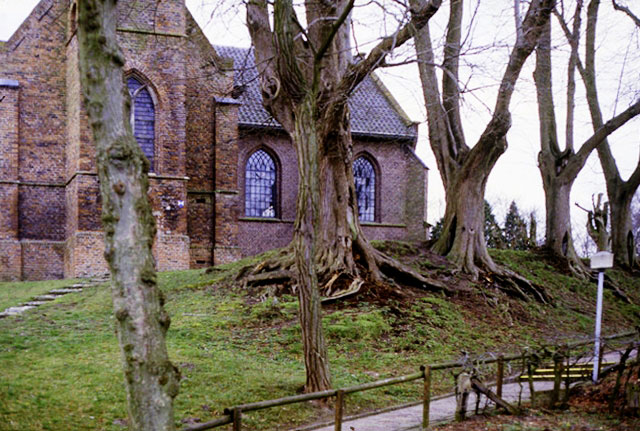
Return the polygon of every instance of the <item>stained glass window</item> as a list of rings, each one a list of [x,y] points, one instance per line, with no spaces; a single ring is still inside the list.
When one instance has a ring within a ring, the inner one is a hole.
[[[134,77],[129,77],[127,80],[128,89],[130,94],[132,103],[131,116],[131,123],[134,135],[143,152],[150,162],[150,170],[154,172],[154,147],[155,133],[154,129],[155,125],[155,110],[153,100],[147,86],[143,84]]]
[[[359,218],[362,221],[367,221],[371,222],[375,221],[375,197],[376,177],[374,168],[371,162],[366,157],[360,157],[353,162],[354,177],[356,192],[358,206]]]
[[[265,151],[261,149],[253,153],[249,158],[246,165],[245,176],[245,215],[249,217],[256,217],[275,218],[277,215],[276,209],[277,195],[277,176],[276,165],[272,157]]]

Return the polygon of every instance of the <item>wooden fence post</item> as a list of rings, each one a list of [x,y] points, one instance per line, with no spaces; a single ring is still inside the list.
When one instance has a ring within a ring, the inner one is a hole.
[[[455,414],[455,421],[464,421],[466,414],[469,394],[472,389],[471,384],[471,376],[466,372],[461,372],[457,377],[455,382],[456,386],[456,396],[457,406]]]
[[[562,380],[562,356],[557,352],[553,354],[554,368],[554,383],[552,395],[551,400],[551,407],[555,406],[558,402],[560,398],[560,388]]]
[[[567,404],[569,397],[570,393],[571,365],[571,352],[567,343],[565,346],[566,372],[565,375],[565,390],[563,398],[563,403]]]
[[[428,364],[427,366],[421,366],[423,373],[424,378],[423,393],[423,411],[422,430],[427,430],[429,427],[430,403],[431,396],[430,392],[431,380],[431,368]]]
[[[344,390],[338,390],[336,394],[335,409],[335,431],[342,431],[343,408],[344,406]]]
[[[233,411],[233,431],[241,431],[241,418],[242,410],[238,408],[234,408]]]
[[[601,371],[601,366],[603,359],[604,351],[607,346],[606,347],[605,343],[602,343],[601,349],[600,349],[599,353],[597,366],[598,368],[598,376],[600,376],[602,369]]]
[[[526,362],[528,382],[529,387],[530,391],[530,395],[531,405],[535,407],[535,390],[533,378],[533,371],[534,371],[532,362],[531,358],[532,356],[527,351],[526,358]]]
[[[500,354],[498,358],[497,367],[497,374],[496,393],[498,397],[502,398],[503,385],[504,373],[504,355]]]

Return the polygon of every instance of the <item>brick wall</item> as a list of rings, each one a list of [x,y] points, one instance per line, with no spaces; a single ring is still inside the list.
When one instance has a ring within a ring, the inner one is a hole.
[[[236,167],[238,163],[238,129],[237,125],[238,113],[238,104],[224,102],[215,104],[215,147],[214,176],[215,180],[214,203],[215,218],[214,235],[214,264],[226,263],[235,260],[240,257],[240,249],[238,245],[238,231],[239,197]]]
[[[74,232],[67,240],[64,245],[64,264],[65,277],[70,278],[86,277],[108,273],[108,267],[104,255],[104,236],[103,232]]]
[[[0,181],[16,181],[18,178],[18,159],[19,119],[19,96],[20,90],[18,81],[5,79],[0,75],[0,102],[2,107],[0,110]]]
[[[418,241],[423,241],[427,239],[427,229],[426,225],[427,219],[427,210],[428,170],[417,157],[409,148],[405,147],[405,151],[408,157],[407,171],[405,175],[407,176],[407,191],[405,201],[405,207],[407,230],[407,240]]]
[[[16,281],[22,279],[22,251],[20,241],[13,239],[0,239],[0,281]]]
[[[20,244],[18,240],[18,164],[19,112],[18,108],[19,94],[19,83],[14,80],[0,80],[0,131],[0,281],[17,280],[21,278],[22,257]]]
[[[184,34],[185,22],[186,18],[183,12],[184,4],[184,0],[143,1],[137,0],[120,0],[118,3],[118,28],[132,28],[154,32],[162,32],[180,34]]]
[[[65,236],[66,213],[65,211],[65,191],[63,187],[44,186],[32,185],[20,185],[18,192],[19,196],[18,208],[19,214],[19,239],[40,240],[65,241]]]
[[[25,280],[34,280],[59,279],[64,277],[64,264],[65,242],[51,241],[21,240],[22,250],[22,278]]]
[[[187,204],[188,212],[188,235],[190,239],[190,261],[191,259],[190,267],[197,268],[211,266],[213,263],[213,248],[214,244],[213,229],[214,222],[213,203],[214,201],[212,193],[189,193]]]

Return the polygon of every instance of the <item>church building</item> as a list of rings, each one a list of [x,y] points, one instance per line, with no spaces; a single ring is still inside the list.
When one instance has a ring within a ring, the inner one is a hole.
[[[157,223],[154,253],[158,271],[208,267],[286,245],[292,238],[297,186],[297,164],[294,146],[280,125],[263,109],[252,50],[212,46],[181,0],[119,0],[118,41],[125,58],[124,78],[132,99],[131,121],[135,136],[150,164],[150,197]],[[76,0],[42,0],[7,42],[0,42],[0,281],[87,277],[107,272],[100,215],[101,207],[94,146],[81,95],[76,28]],[[353,167],[358,199],[359,217],[369,239],[425,240],[426,231],[427,169],[414,153],[418,126],[410,120],[375,74],[359,85],[350,100],[354,153]]]

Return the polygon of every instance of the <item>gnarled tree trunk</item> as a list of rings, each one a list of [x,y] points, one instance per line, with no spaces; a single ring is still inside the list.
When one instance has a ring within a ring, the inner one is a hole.
[[[97,150],[97,162],[103,206],[102,218],[105,232],[105,256],[111,270],[113,307],[125,378],[131,430],[164,431],[174,430],[173,413],[173,400],[179,390],[179,373],[169,360],[165,343],[165,335],[171,321],[163,306],[163,297],[156,284],[156,274],[151,249],[155,233],[155,223],[147,197],[149,165],[131,131],[128,113],[129,105],[121,68],[124,61],[117,45],[116,32],[116,0],[84,0],[79,2],[78,37],[82,87]]]
[[[291,0],[276,0],[273,4],[273,30],[270,21],[267,0],[255,0],[247,4],[247,20],[262,84],[263,105],[288,133],[296,147],[300,180],[292,246],[293,258],[285,257],[283,266],[293,266],[297,280],[307,377],[306,392],[330,388],[328,362],[322,334],[319,285],[329,286],[337,277],[344,276],[356,282],[362,277],[381,279],[379,262],[390,268],[410,274],[417,280],[426,281],[417,274],[396,264],[372,248],[364,236],[360,227],[352,169],[352,146],[347,99],[359,83],[374,70],[393,48],[406,42],[411,36],[408,24],[393,35],[382,40],[367,57],[354,64],[351,60],[348,23],[354,1],[320,2],[305,2],[307,29],[302,29]],[[441,0],[433,0],[412,17],[411,26],[422,27],[437,10]]]
[[[483,208],[486,182],[491,169],[487,166],[474,166],[470,164],[455,174],[456,181],[447,188],[447,204],[444,218],[443,233],[433,247],[434,252],[447,256],[452,263],[477,277],[477,264],[492,272],[498,272],[498,268],[489,256],[484,235],[485,216],[484,211],[478,211],[478,207]],[[494,165],[497,157],[493,161],[479,160],[480,162]],[[468,175],[472,172],[476,173],[472,175]]]
[[[416,32],[415,39],[417,56],[427,113],[430,144],[435,156],[446,193],[446,208],[442,235],[433,247],[434,251],[445,255],[460,268],[476,276],[481,268],[504,275],[507,271],[494,264],[487,251],[483,231],[483,204],[486,181],[495,164],[507,147],[506,135],[511,125],[509,106],[516,82],[524,63],[533,50],[555,3],[551,0],[533,0],[523,21],[501,82],[493,115],[476,145],[470,149],[465,142],[459,104],[460,94],[458,79],[458,68],[461,44],[463,0],[452,0],[450,4],[450,12],[443,64],[442,97],[439,90],[435,57],[428,25]],[[411,0],[412,7],[419,8],[424,0]]]
[[[617,262],[623,266],[630,268],[637,264],[636,244],[638,240],[634,235],[632,220],[632,204],[634,193],[633,181],[628,180],[625,185],[613,185],[607,187],[609,195],[610,222],[611,230],[611,249]],[[614,194],[614,200],[611,200],[611,194]],[[639,173],[640,169],[636,169]]]

